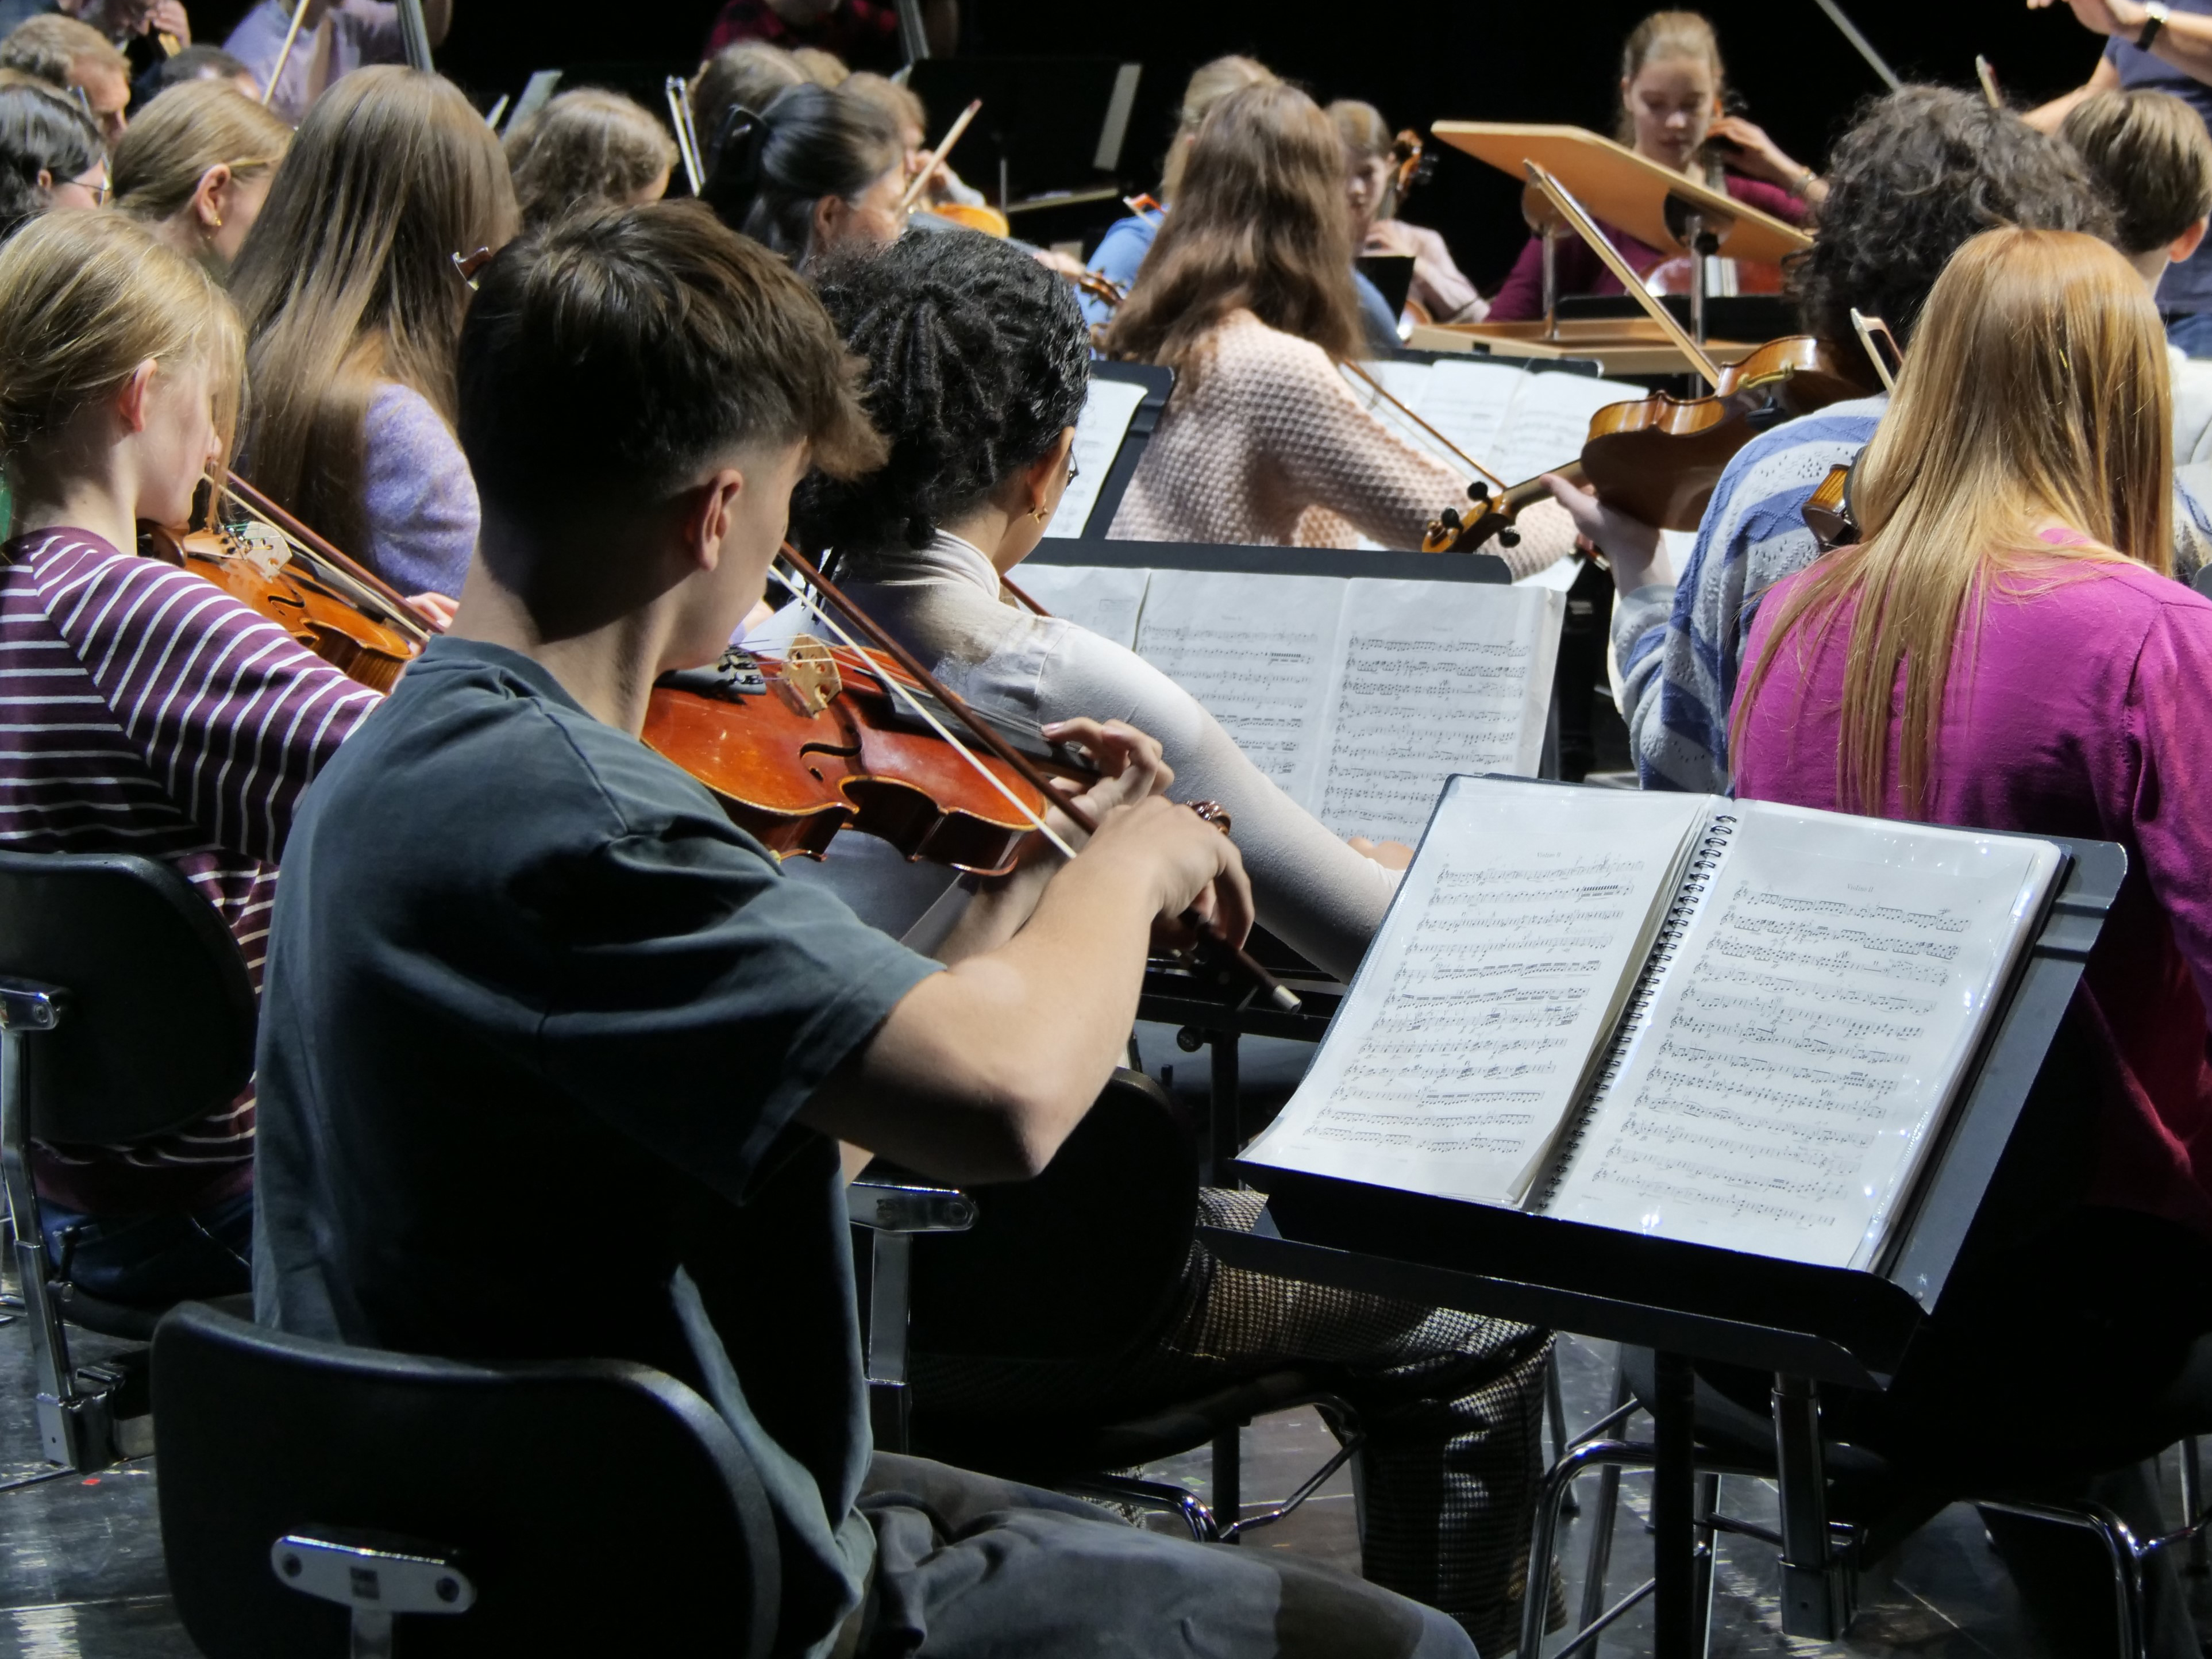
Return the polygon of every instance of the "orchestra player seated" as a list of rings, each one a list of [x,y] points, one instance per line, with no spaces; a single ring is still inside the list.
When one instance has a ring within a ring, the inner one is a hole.
[[[133,123],[115,150],[113,179],[116,209],[147,225],[155,236],[179,252],[227,273],[261,211],[294,135],[289,126],[225,80],[199,80],[173,89]]]
[[[55,210],[94,210],[103,206],[110,188],[106,148],[98,130],[75,101],[43,82],[27,76],[0,84],[0,240],[5,240],[37,216]]]
[[[2207,1060],[2207,996],[2212,983],[2212,756],[2201,712],[2212,668],[2212,604],[2170,578],[2166,337],[2142,274],[2094,237],[2008,228],[1969,240],[1934,285],[1894,398],[1862,461],[1855,500],[1863,540],[1774,585],[1758,600],[1733,714],[1739,796],[1990,830],[2094,837],[2124,848],[2128,872],[2055,1052],[2084,1055],[2059,1102],[2080,1128],[2068,1155],[2023,1160],[2019,1143],[2038,1139],[2033,1103],[2007,1160],[2048,1186],[1995,1224],[1986,1206],[1941,1302],[1886,1395],[1822,1388],[1823,1419],[1844,1438],[1973,1480],[2108,1476],[2099,1493],[2145,1536],[2166,1530],[2140,1461],[2161,1450],[2160,1396],[2179,1380],[2192,1343],[2212,1331],[2212,1066]],[[2101,1547],[2070,1529],[2029,1525],[2038,1564],[2019,1577],[2032,1601],[2070,1612],[2084,1629],[2063,1652],[2109,1650],[2111,1568]],[[2165,1615],[2185,1633],[2189,1615],[2169,1565],[2153,1583]],[[2072,1575],[2058,1583],[2042,1558],[2057,1554]],[[2010,1525],[1996,1534],[2009,1558],[2021,1540]],[[2154,1651],[2197,1653],[2170,1635]]]
[[[513,180],[522,225],[531,228],[565,212],[638,204],[663,198],[678,160],[678,150],[665,125],[635,100],[617,92],[582,88],[560,94],[507,131],[501,141]]]
[[[1393,132],[1372,104],[1341,99],[1327,106],[1346,147],[1355,246],[1361,254],[1411,257],[1414,262],[1407,302],[1419,307],[1430,322],[1482,321],[1488,309],[1471,283],[1459,270],[1441,235],[1432,229],[1408,223],[1397,216],[1394,176],[1398,166]]]
[[[779,92],[763,112],[738,112],[724,122],[702,196],[726,224],[780,253],[799,269],[838,252],[886,246],[905,231],[906,159],[897,130],[886,114],[868,100],[804,84]]]
[[[1714,489],[1679,586],[1665,565],[1658,534],[1559,481],[1552,488],[1609,560],[1617,590],[1611,637],[1622,684],[1620,707],[1644,787],[1717,792],[1729,787],[1728,706],[1739,677],[1745,601],[1818,557],[1820,544],[1802,515],[1805,501],[1834,465],[1849,463],[1872,435],[1887,401],[1881,395],[1832,404],[1757,435],[1732,458]],[[1839,354],[1862,354],[1850,313],[1881,318],[1908,347],[1925,296],[1953,252],[1972,236],[1998,223],[2106,234],[2111,217],[2080,159],[2068,148],[1965,90],[1910,85],[1881,98],[1838,143],[1830,162],[1830,191],[1813,247],[1791,277],[1803,327]],[[2191,514],[2175,513],[2177,534],[2191,532]]]
[[[1707,19],[1692,11],[1652,13],[1633,29],[1624,46],[1620,86],[1621,104],[1616,137],[1650,161],[1691,176],[1787,223],[1801,223],[1824,198],[1826,189],[1814,172],[1786,155],[1755,124],[1724,112],[1726,78],[1716,34]],[[1489,307],[1488,321],[1533,320],[1543,316],[1542,238],[1532,235]],[[1618,295],[1621,286],[1598,255],[1578,238],[1570,234],[1558,240],[1555,269],[1559,295]],[[1642,276],[1664,262],[1666,254],[1602,221],[1600,227],[1628,264]]]
[[[507,163],[497,140],[457,88],[437,76],[384,65],[347,76],[310,111],[234,270],[232,288],[248,328],[253,399],[243,470],[270,496],[401,591],[458,595],[477,532],[478,508],[468,465],[453,436],[453,355],[471,291],[455,263],[513,235],[518,214]]]
[[[393,0],[305,0],[304,12],[289,0],[257,0],[235,26],[223,45],[268,92],[268,106],[296,126],[323,94],[343,77],[368,67],[407,62],[399,7]],[[434,48],[443,43],[452,23],[453,0],[420,0],[428,46]],[[301,21],[289,56],[284,55],[284,42],[292,36],[295,14]],[[281,57],[284,67],[271,88]]]
[[[489,1358],[605,1357],[651,1364],[702,1391],[738,1435],[765,1487],[781,1552],[780,1653],[1471,1656],[1456,1624],[1390,1593],[1282,1552],[1200,1545],[1134,1528],[1081,1501],[871,1450],[838,1140],[870,1147],[932,1177],[969,1182],[1033,1176],[1091,1106],[1127,1042],[1152,924],[1197,902],[1241,938],[1250,903],[1233,842],[1162,796],[1158,745],[1129,727],[1079,722],[1069,732],[1103,767],[1085,803],[1103,822],[1072,862],[1039,858],[979,890],[939,965],[866,927],[830,896],[792,881],[699,782],[637,740],[658,675],[716,660],[781,545],[793,486],[811,469],[849,477],[882,462],[834,326],[790,268],[685,202],[556,221],[487,267],[459,348],[460,433],[483,496],[484,532],[458,616],[321,777],[294,830],[272,941],[259,1058],[263,1112],[256,1311],[285,1330],[407,1352]],[[620,1248],[578,1253],[574,1219],[617,1194],[625,1216]]]
[[[99,31],[74,17],[49,12],[27,19],[0,40],[0,67],[33,76],[81,100],[107,147],[112,148],[127,127],[126,109],[132,96],[126,59]]]
[[[12,735],[0,758],[0,839],[20,853],[130,853],[169,862],[204,896],[234,935],[258,986],[280,857],[303,790],[378,698],[297,645],[285,630],[196,575],[137,552],[138,521],[182,526],[202,476],[226,451],[242,383],[242,337],[236,315],[210,274],[121,215],[73,213],[42,216],[0,248],[0,428],[16,519],[0,578],[0,714]],[[232,1295],[246,1288],[252,1223],[255,1105],[251,1091],[220,1111],[151,1144],[125,1148],[35,1146],[33,1161],[50,1260],[79,1287],[101,1298],[159,1308],[182,1297]]]
[[[891,118],[899,132],[909,185],[928,162],[927,108],[911,88],[867,70],[853,74],[839,89],[845,96],[869,102]],[[985,194],[963,181],[944,161],[939,161],[931,170],[931,180],[922,193],[921,204],[948,203],[969,206],[985,206]]]
[[[1116,539],[1352,547],[1362,533],[1386,548],[1418,550],[1427,525],[1443,507],[1465,505],[1467,477],[1400,441],[1360,404],[1336,365],[1362,354],[1363,338],[1351,280],[1352,234],[1341,143],[1333,123],[1302,91],[1273,82],[1245,88],[1213,106],[1188,153],[1175,205],[1104,340],[1109,355],[1173,366],[1178,380],[1109,533]],[[1545,568],[1572,549],[1574,531],[1567,515],[1545,502],[1519,520],[1520,545],[1499,550],[1517,577]]]
[[[1035,548],[1065,489],[1089,371],[1088,335],[1070,291],[1009,243],[960,232],[907,238],[884,254],[832,267],[818,290],[852,352],[868,364],[861,396],[891,448],[886,466],[858,480],[809,479],[793,501],[793,535],[808,548],[835,547],[833,580],[951,689],[989,714],[1046,726],[1085,709],[1103,710],[1160,738],[1177,799],[1211,799],[1229,810],[1261,922],[1330,971],[1348,980],[1395,890],[1393,872],[1338,840],[1267,778],[1194,697],[1130,651],[1067,621],[1038,617],[1001,598],[1000,578]],[[1066,1422],[1122,1422],[1285,1367],[1322,1370],[1361,1418],[1362,1559],[1368,1578],[1454,1614],[1487,1653],[1514,1644],[1535,1484],[1547,1334],[1528,1327],[1362,1293],[1298,1287],[1226,1266],[1194,1251],[1177,1307],[1152,1341],[1118,1364],[911,1355],[909,1377],[918,1408],[980,1420],[1048,1407]],[[951,885],[952,872],[907,863],[883,842],[847,836],[821,864],[792,862],[798,879],[829,887],[870,923],[900,934]],[[1259,1194],[1209,1189],[1200,1199],[1206,1224],[1250,1228],[1262,1207]],[[822,626],[793,605],[760,639],[768,647]]]

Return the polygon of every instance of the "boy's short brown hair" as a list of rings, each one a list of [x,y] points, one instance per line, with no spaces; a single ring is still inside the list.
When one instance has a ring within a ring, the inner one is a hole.
[[[2117,246],[2132,258],[2166,246],[2212,211],[2212,139],[2203,117],[2180,98],[2156,90],[2103,91],[2082,100],[2065,118],[2060,135],[2080,153],[2112,204],[2118,218]]]
[[[458,354],[459,435],[485,507],[552,546],[630,511],[643,513],[665,501],[702,463],[738,447],[808,442],[814,466],[835,477],[853,477],[882,465],[885,449],[858,400],[858,370],[818,299],[778,258],[725,228],[698,203],[682,200],[575,216],[520,238],[486,267],[463,329]]]
[[[129,78],[127,60],[103,34],[78,19],[58,14],[40,14],[26,20],[0,40],[0,66],[33,76],[53,86],[66,88],[76,84],[87,68],[107,68]]]

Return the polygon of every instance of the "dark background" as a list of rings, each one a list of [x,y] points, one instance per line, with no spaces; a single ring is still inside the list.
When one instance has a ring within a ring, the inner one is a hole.
[[[963,0],[962,55],[988,58],[1076,56],[1140,61],[1146,68],[1120,168],[1124,184],[1139,189],[1152,184],[1183,82],[1192,66],[1225,52],[1250,52],[1321,98],[1364,97],[1396,128],[1448,118],[1564,121],[1610,131],[1617,104],[1618,55],[1624,36],[1651,5],[1601,0],[1465,0],[1462,4],[1267,4],[1227,0]],[[438,64],[483,104],[520,88],[532,69],[566,66],[592,79],[591,64],[689,71],[695,63],[717,1],[454,0],[456,19]],[[1844,7],[1900,76],[1972,88],[1977,52],[1990,58],[2011,102],[2033,104],[2081,82],[2094,68],[2101,42],[2078,26],[2063,3],[2031,13],[2020,0],[1844,0]],[[1859,100],[1881,88],[1875,76],[1811,0],[1707,0],[1734,84],[1747,102],[1747,113],[1796,158],[1816,167]],[[1499,281],[1522,240],[1515,183],[1466,156],[1446,150],[1432,180],[1408,204],[1406,217],[1443,231],[1469,275],[1487,289]],[[990,189],[997,167],[981,121],[954,160],[972,182]],[[239,0],[189,0],[198,38],[217,41],[243,6]],[[1072,187],[1097,181],[1088,176],[1046,181]],[[953,111],[931,111],[940,127]]]

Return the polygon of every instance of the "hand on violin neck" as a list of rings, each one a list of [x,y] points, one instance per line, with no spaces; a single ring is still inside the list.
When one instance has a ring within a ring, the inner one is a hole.
[[[1644,586],[1674,580],[1660,530],[1600,502],[1594,494],[1555,475],[1546,474],[1541,480],[1573,520],[1577,532],[1607,557],[1619,592],[1626,595]]]
[[[456,600],[442,592],[426,592],[405,597],[405,602],[410,610],[439,632],[444,632],[450,627],[457,611]]]
[[[1121,721],[1101,722],[1085,718],[1048,724],[1041,729],[1046,739],[1080,750],[1100,775],[1086,787],[1066,778],[1051,781],[1089,824],[1096,824],[1114,809],[1162,793],[1173,783],[1174,772],[1165,761],[1162,744],[1149,735]],[[1073,826],[1079,836],[1088,832],[1080,826]]]

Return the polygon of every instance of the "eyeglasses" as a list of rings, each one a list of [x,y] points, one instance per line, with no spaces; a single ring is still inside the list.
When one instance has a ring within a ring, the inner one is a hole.
[[[1067,464],[1067,469],[1065,483],[1071,487],[1079,476],[1079,468],[1073,446],[1071,445]]]
[[[76,187],[85,191],[92,197],[95,207],[103,207],[113,191],[112,185],[104,179],[100,182],[95,183],[79,179],[69,181]]]

